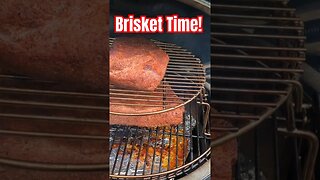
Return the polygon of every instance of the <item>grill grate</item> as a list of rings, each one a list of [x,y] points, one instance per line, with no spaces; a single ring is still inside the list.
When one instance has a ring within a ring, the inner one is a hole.
[[[209,108],[204,108],[205,103],[198,98],[184,106],[186,109],[185,117],[182,124],[177,126],[150,128],[145,128],[122,126],[112,126],[110,134],[109,146],[110,156],[110,176],[115,179],[128,178],[143,178],[150,179],[157,178],[164,179],[178,177],[196,168],[200,165],[207,161],[210,155],[210,136],[203,130],[206,125],[202,120],[206,118],[206,113]]]
[[[106,129],[107,122],[105,113],[109,110],[106,105],[107,95],[94,93],[75,92],[62,87],[56,83],[45,81],[32,79],[27,77],[15,75],[0,75],[0,129],[1,139],[0,164],[15,166],[22,168],[41,170],[68,171],[94,171],[98,172],[108,170],[108,166],[105,160],[106,153],[101,147],[107,148],[106,140],[108,139]],[[87,158],[91,151],[96,153],[89,159]],[[59,152],[60,153],[48,153],[48,149]],[[81,151],[85,145],[88,152]]]
[[[153,40],[153,42],[167,53],[170,59],[165,76],[159,87],[153,92],[122,89],[117,88],[110,84],[110,104],[113,105],[138,106],[147,107],[157,107],[145,112],[127,113],[121,112],[111,108],[110,111],[111,114],[126,115],[147,115],[166,112],[183,106],[191,101],[198,96],[204,87],[205,79],[205,72],[200,60],[185,49],[174,44],[161,42]],[[110,45],[111,47],[115,38],[109,38]],[[175,98],[175,93],[179,98],[180,99]]]
[[[302,90],[301,85],[297,80],[302,70],[300,66],[305,57],[304,39],[305,41],[303,23],[294,14],[294,9],[287,7],[286,3],[279,1],[222,1],[218,0],[213,4],[212,9],[213,13],[211,17],[212,22],[211,45],[212,55],[211,78],[212,86],[211,91],[212,97],[211,106],[216,109],[210,112],[213,119],[223,119],[230,121],[234,127],[228,128],[216,126],[213,120],[212,131],[224,132],[225,135],[214,139],[212,145],[216,146],[224,142],[247,132],[259,124],[268,117],[277,109],[281,106],[292,93],[296,95],[295,107],[297,111],[301,111],[302,97]]]
[[[209,104],[204,102],[205,98],[204,86],[205,80],[205,71],[200,60],[185,49],[173,44],[160,42],[152,40],[169,55],[170,59],[166,73],[161,85],[153,92],[118,89],[111,84],[110,95],[111,114],[130,115],[147,115],[166,112],[182,106],[186,109],[184,116],[183,123],[176,126],[152,128],[145,128],[121,126],[112,126],[110,136],[110,177],[116,179],[127,178],[132,179],[141,178],[152,179],[157,178],[164,179],[178,177],[196,168],[207,160],[210,154],[210,137],[208,133],[208,127]],[[123,105],[160,107],[162,109],[151,112],[142,112],[133,114],[121,113],[112,111],[112,105]],[[180,98],[171,98],[174,92]],[[114,39],[110,38],[110,45],[111,47]],[[121,100],[121,103],[116,103],[112,100]]]

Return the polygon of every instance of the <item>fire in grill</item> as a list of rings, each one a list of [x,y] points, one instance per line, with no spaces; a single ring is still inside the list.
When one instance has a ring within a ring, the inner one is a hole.
[[[124,113],[114,112],[111,110],[110,114],[126,116],[145,116],[167,112],[183,106],[185,109],[183,123],[177,126],[150,128],[145,128],[122,126],[112,126],[110,134],[110,176],[115,179],[126,178],[161,178],[161,179],[178,177],[196,168],[208,160],[210,153],[210,134],[207,133],[208,129],[208,120],[210,107],[206,102],[204,86],[205,80],[205,72],[200,60],[185,49],[171,43],[166,43],[155,41],[153,42],[166,52],[170,58],[167,70],[164,78],[160,86],[153,92],[118,89],[111,85],[110,94],[111,105],[113,100],[121,100],[120,105],[145,106],[159,106],[163,108],[158,111],[134,113]],[[180,99],[180,101],[173,101],[170,97],[169,86]],[[161,98],[161,104],[156,99],[150,103],[149,98]],[[111,46],[114,39],[110,39]]]

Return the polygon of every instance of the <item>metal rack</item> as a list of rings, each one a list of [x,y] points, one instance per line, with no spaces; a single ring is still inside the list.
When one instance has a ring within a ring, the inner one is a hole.
[[[180,107],[184,107],[185,111],[182,124],[168,127],[145,128],[122,126],[114,126],[111,128],[110,141],[110,177],[114,179],[119,179],[123,178],[132,179],[140,178],[149,179],[154,179],[158,178],[163,179],[178,177],[192,171],[207,161],[210,155],[210,141],[209,126],[208,122],[210,106],[205,101],[205,91],[204,87],[205,79],[205,71],[200,60],[185,49],[174,44],[151,40],[167,53],[170,59],[166,73],[161,85],[154,92],[146,91],[136,91],[123,89],[119,89],[111,85],[110,94],[110,99],[111,115],[127,116],[138,116],[145,117],[145,115],[152,116],[162,113],[167,113]],[[113,106],[136,106],[155,107],[159,107],[158,111],[131,113],[115,112]],[[112,46],[114,39],[110,38],[110,46]],[[176,96],[179,98],[172,97]]]
[[[215,109],[211,111],[212,120],[211,125],[212,133],[216,132],[225,134],[223,136],[215,137],[212,141],[213,148],[217,147],[252,130],[256,132],[254,136],[255,148],[255,178],[259,180],[259,148],[256,127],[270,118],[277,124],[277,120],[273,115],[280,110],[285,112],[285,125],[280,127],[275,125],[274,129],[270,129],[270,135],[275,137],[274,147],[275,159],[276,179],[280,179],[279,172],[279,164],[277,134],[292,137],[294,158],[299,162],[299,149],[297,141],[306,140],[309,146],[302,172],[298,173],[301,167],[296,162],[297,179],[311,179],[315,161],[314,157],[318,148],[318,141],[312,133],[297,129],[295,114],[302,114],[303,90],[298,78],[303,71],[300,66],[305,59],[305,51],[304,44],[305,40],[303,22],[295,14],[295,9],[288,7],[286,2],[273,0],[267,1],[253,1],[249,0],[237,1],[230,0],[224,1],[217,0],[212,7],[212,52],[211,83],[212,105]],[[224,127],[216,124],[214,119],[223,119],[231,123],[233,127]]]
[[[237,130],[232,131],[222,138],[213,141],[213,145],[215,146],[249,131],[255,127],[268,117],[283,104],[288,98],[293,90],[295,94],[295,109],[301,112],[302,96],[302,87],[297,78],[302,71],[300,65],[304,58],[305,54],[303,30],[303,24],[298,18],[294,16],[294,9],[289,8],[279,1],[254,2],[252,1],[227,1],[227,3],[217,1],[212,7],[212,47],[213,51],[211,72],[213,72],[211,77],[212,83],[211,93],[213,97],[211,102],[213,107],[217,110],[211,114],[213,118],[222,118],[227,119],[237,124]],[[230,130],[217,127],[213,127],[213,130],[223,130],[227,132]]]
[[[103,157],[107,154],[103,151],[98,152],[93,160],[88,160],[85,153],[81,152],[80,147],[81,144],[88,144],[89,147],[101,149],[101,147],[105,145],[108,138],[106,130],[107,118],[105,113],[109,110],[105,103],[108,97],[104,94],[86,93],[81,92],[63,91],[56,83],[31,79],[23,76],[11,75],[0,75],[0,89],[1,93],[0,98],[0,134],[4,138],[1,147],[0,164],[24,168],[55,171],[97,171],[106,170],[108,166]],[[38,154],[37,150],[41,151],[45,147],[50,147],[54,150],[64,146],[67,148],[62,150],[65,153],[47,154]],[[26,143],[27,150],[22,148],[20,142]],[[56,146],[51,142],[61,143],[61,146]],[[44,142],[43,146],[37,146],[36,143]],[[79,156],[72,156],[73,153],[78,153]],[[64,155],[64,161],[60,158]],[[69,146],[74,143],[78,145]]]
[[[132,115],[147,115],[158,114],[182,107],[197,97],[201,92],[204,87],[205,77],[204,69],[199,58],[197,58],[185,49],[172,43],[166,43],[153,40],[155,44],[167,53],[170,59],[165,76],[159,87],[154,92],[123,89],[118,88],[112,85],[110,87],[110,105],[138,106],[147,108],[154,107],[154,109],[149,112],[126,113],[111,109],[110,110],[110,114],[131,116]],[[111,47],[115,38],[109,38]],[[177,95],[179,99],[173,97]]]
[[[152,128],[125,127],[123,126],[113,126],[111,130],[111,136],[109,149],[111,153],[110,158],[110,176],[115,179],[127,178],[132,179],[139,178],[154,179],[158,178],[163,179],[178,177],[192,171],[207,161],[210,156],[210,137],[203,130],[204,125],[202,120],[205,119],[206,110],[200,102],[193,101],[185,106],[186,112],[183,124],[176,126]]]

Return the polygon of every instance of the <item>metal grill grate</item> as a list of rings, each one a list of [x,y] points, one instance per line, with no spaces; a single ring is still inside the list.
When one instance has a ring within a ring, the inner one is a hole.
[[[105,113],[109,110],[106,105],[107,95],[101,94],[68,91],[64,88],[59,87],[56,83],[31,79],[27,77],[8,75],[0,75],[0,129],[1,139],[0,164],[8,165],[41,170],[78,171],[106,171],[108,168],[105,158],[106,152],[101,147],[107,148],[107,138],[106,126],[107,122]],[[86,146],[89,151],[96,151],[91,160],[87,159],[88,155],[82,150],[81,146]],[[52,152],[57,151],[60,153],[47,153],[49,148]],[[77,157],[72,155],[77,153]]]
[[[146,91],[141,91],[122,89],[117,88],[111,85],[110,90],[110,104],[113,105],[139,106],[146,107],[157,107],[149,112],[143,112],[129,113],[119,112],[111,108],[111,114],[126,115],[147,115],[166,112],[185,105],[199,95],[204,86],[205,80],[205,72],[200,60],[185,49],[174,44],[161,42],[152,40],[153,42],[167,53],[170,59],[165,76],[159,87],[154,92]],[[110,38],[110,45],[111,47],[115,38]],[[176,94],[180,100],[174,97]]]
[[[165,76],[160,86],[154,92],[119,89],[111,85],[110,94],[110,105],[123,105],[161,107],[161,110],[150,112],[143,112],[132,114],[115,112],[111,110],[110,114],[131,115],[147,115],[166,112],[182,106],[186,109],[184,116],[183,123],[176,126],[152,128],[145,128],[121,126],[112,126],[110,136],[110,173],[111,178],[118,179],[125,178],[134,179],[138,178],[151,179],[157,178],[164,179],[176,177],[180,176],[196,168],[208,160],[210,153],[210,135],[207,133],[208,129],[208,118],[210,106],[204,102],[205,96],[204,88],[205,78],[205,71],[200,60],[185,49],[176,45],[169,43],[165,43],[151,40],[161,48],[169,55],[170,59]],[[179,97],[179,101],[175,98],[171,98],[174,92]],[[114,39],[110,38],[110,45],[111,47]],[[121,103],[115,103],[114,100],[121,100]]]
[[[301,111],[302,97],[302,89],[300,84],[297,79],[302,70],[300,67],[301,63],[305,58],[303,23],[294,14],[294,9],[288,8],[285,2],[277,1],[221,1],[217,0],[212,7],[212,25],[211,41],[212,55],[211,78],[212,82],[211,89],[212,98],[211,105],[216,109],[211,112],[212,119],[224,119],[232,122],[234,127],[230,128],[215,126],[213,121],[212,131],[221,132],[225,132],[225,136],[214,139],[212,145],[215,146],[240,135],[255,127],[268,117],[285,102],[288,97],[293,91],[296,96],[295,107],[297,111]]]
[[[182,124],[177,126],[150,128],[143,128],[123,126],[114,126],[111,128],[109,145],[110,159],[110,176],[115,179],[127,178],[132,179],[140,178],[147,179],[153,179],[157,178],[164,179],[178,177],[193,170],[205,162],[206,162],[210,155],[210,135],[206,134],[204,119],[208,118],[208,105],[198,98],[184,106],[186,109],[185,117]]]

